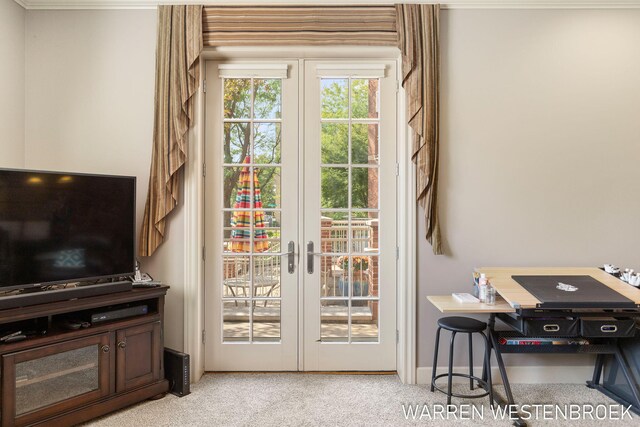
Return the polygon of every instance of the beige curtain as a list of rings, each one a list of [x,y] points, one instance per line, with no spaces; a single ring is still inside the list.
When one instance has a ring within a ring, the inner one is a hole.
[[[139,242],[139,256],[150,256],[164,240],[166,218],[176,205],[179,197],[179,171],[187,158],[188,131],[193,119],[193,97],[199,85],[199,56],[202,49],[202,6],[158,6],[158,25],[157,32],[153,143],[152,158],[147,198]]]
[[[413,159],[417,166],[417,200],[425,210],[426,230],[426,238],[431,243],[434,254],[443,254],[438,216],[437,199],[439,144],[439,88],[440,72],[439,49],[439,5],[415,4],[396,4],[398,43],[402,56],[403,85],[407,94],[407,112],[408,122],[413,131]]]
[[[203,13],[203,37],[205,46],[244,46],[311,45],[358,45],[397,46],[396,21],[396,13],[393,5],[384,5],[362,6],[352,5],[347,6],[205,6]]]

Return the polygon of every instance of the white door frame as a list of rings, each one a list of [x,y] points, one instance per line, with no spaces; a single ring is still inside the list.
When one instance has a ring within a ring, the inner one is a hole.
[[[193,127],[189,132],[191,144],[184,174],[185,236],[184,277],[184,352],[189,354],[191,359],[191,380],[196,383],[204,373],[204,248],[204,132],[205,62],[212,59],[254,59],[263,58],[294,59],[298,58],[321,59],[329,58],[380,59],[395,59],[400,67],[399,49],[386,47],[333,47],[266,47],[260,48],[234,47],[205,49],[201,55],[201,83],[195,99],[196,110]],[[398,341],[397,348],[397,370],[402,383],[414,384],[416,380],[416,318],[417,314],[416,251],[415,170],[411,159],[409,134],[406,120],[404,91],[399,86],[398,97],[398,153],[399,169],[398,208],[398,242],[399,248],[397,314]]]

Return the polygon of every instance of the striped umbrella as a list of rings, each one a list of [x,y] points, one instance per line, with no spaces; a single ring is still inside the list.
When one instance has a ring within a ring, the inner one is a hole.
[[[251,175],[249,166],[244,166],[240,174],[238,181],[238,190],[234,207],[234,211],[231,220],[232,231],[231,236],[231,248],[232,252],[250,252],[251,248],[251,228],[250,224],[251,212],[246,210],[251,208]],[[265,231],[264,212],[262,209],[261,192],[257,171],[254,167],[253,175],[254,227],[254,252],[261,252],[266,251],[269,247],[266,230]],[[250,164],[250,156],[246,156],[243,164]]]

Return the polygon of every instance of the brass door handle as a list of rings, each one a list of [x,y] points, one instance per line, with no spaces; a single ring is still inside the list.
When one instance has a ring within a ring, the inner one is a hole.
[[[126,346],[126,342],[124,341],[122,341],[117,344],[119,348],[120,348],[124,349]]]
[[[103,345],[101,348],[101,350],[105,353],[109,352],[110,348],[108,345]]]

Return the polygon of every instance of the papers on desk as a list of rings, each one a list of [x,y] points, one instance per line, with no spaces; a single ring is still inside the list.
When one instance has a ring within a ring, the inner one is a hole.
[[[452,293],[452,295],[457,302],[464,303],[480,303],[479,299],[468,293]]]

